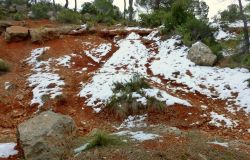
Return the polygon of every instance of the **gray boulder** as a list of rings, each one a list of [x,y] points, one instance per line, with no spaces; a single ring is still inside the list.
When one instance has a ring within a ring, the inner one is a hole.
[[[8,21],[0,21],[0,35],[3,31],[4,33],[6,29],[7,28],[13,25],[12,24],[12,23]]]
[[[18,126],[18,143],[22,149],[24,153],[25,159],[30,160],[53,160],[66,159],[71,154],[70,151],[73,139],[75,135],[76,131],[76,126],[74,122],[71,117],[55,113],[51,111],[46,111],[24,122]]]
[[[29,33],[29,29],[25,27],[17,26],[12,26],[7,28],[6,29],[5,36],[5,40],[8,42],[15,41],[19,41],[23,40],[28,37]]]
[[[205,66],[213,66],[217,59],[217,56],[213,54],[211,50],[208,46],[201,42],[196,42],[198,43],[193,44],[188,53],[187,58],[193,62],[198,65]]]

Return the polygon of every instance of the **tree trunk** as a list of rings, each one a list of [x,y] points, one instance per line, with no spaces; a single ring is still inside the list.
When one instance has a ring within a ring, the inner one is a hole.
[[[68,8],[68,4],[69,4],[68,0],[66,0],[66,2],[64,8]]]
[[[77,9],[77,0],[75,0],[75,8],[74,10],[76,13]]]
[[[133,11],[134,13],[133,6],[133,0],[129,0],[129,10],[128,8],[129,12],[129,21],[132,21],[133,19]]]
[[[53,0],[54,13],[54,15],[57,11],[56,4],[55,5],[55,0]]]
[[[248,53],[249,51],[249,45],[250,47],[249,39],[248,28],[247,24],[247,20],[243,10],[243,8],[241,0],[237,0],[239,1],[239,5],[241,17],[243,21],[244,25],[243,31],[244,33],[244,38],[245,42],[244,49],[245,53]]]
[[[154,9],[154,10],[158,10],[160,7],[160,0],[155,0]]]
[[[124,19],[126,19],[126,0],[124,0]]]

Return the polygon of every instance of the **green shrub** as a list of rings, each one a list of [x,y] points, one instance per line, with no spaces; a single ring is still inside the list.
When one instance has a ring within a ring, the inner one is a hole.
[[[12,5],[13,4],[17,4],[20,5],[27,4],[27,0],[11,0]]]
[[[114,83],[114,85],[113,92],[116,93],[123,92],[127,93],[138,92],[142,89],[145,88],[150,88],[150,85],[147,83],[145,78],[138,76],[140,75],[135,75],[131,80],[125,83],[118,82]]]
[[[220,13],[221,20],[224,21],[233,22],[237,20],[241,19],[240,13],[239,10],[239,6],[236,4],[232,4],[228,6],[227,10],[225,10],[221,12]]]
[[[123,118],[129,115],[144,113],[146,109],[150,108],[149,107],[157,110],[161,110],[165,106],[164,102],[162,102],[158,100],[154,97],[147,96],[144,90],[144,89],[148,89],[152,87],[147,83],[145,78],[140,77],[139,75],[135,75],[131,80],[125,83],[121,83],[119,82],[114,84],[114,86],[113,90],[114,94],[112,96],[108,101],[106,105],[109,110],[111,110],[111,112],[115,113],[117,117],[122,118]],[[138,101],[138,98],[137,98],[132,95],[136,93],[141,95],[141,96],[146,98],[146,105]]]
[[[101,131],[96,131],[98,132],[94,134],[91,138],[90,143],[89,141],[86,149],[92,149],[90,148],[100,147],[112,145],[118,145],[122,144],[122,142],[120,138],[115,135],[110,135],[106,133]]]
[[[140,16],[140,21],[141,25],[148,27],[157,27],[163,25],[165,21],[166,21],[169,14],[169,13],[163,10],[157,10],[149,14],[142,14],[138,15]]]
[[[14,14],[13,14],[12,18],[17,21],[20,21],[25,19],[25,15],[22,13],[18,12]]]
[[[0,72],[8,72],[10,69],[10,67],[4,60],[0,59]]]
[[[82,7],[81,14],[86,14],[86,13],[90,14],[95,15],[98,13],[96,8],[94,4],[90,2],[86,2],[80,7]]]
[[[37,19],[47,19],[49,18],[48,13],[49,11],[53,11],[54,9],[51,3],[45,1],[41,1],[43,2],[40,2],[36,4],[32,5],[31,10],[34,15],[34,18]]]
[[[8,14],[6,10],[5,8],[4,10],[4,8],[0,6],[0,19],[4,19],[4,17]]]
[[[78,12],[74,12],[73,10],[68,9],[64,9],[60,11],[57,17],[57,20],[62,23],[78,24],[82,23],[81,22],[81,16]]]
[[[241,67],[246,68],[250,70],[250,54],[235,54],[237,55],[233,55],[229,57],[226,57],[222,60],[226,61],[223,63],[223,67],[228,67],[232,68]]]

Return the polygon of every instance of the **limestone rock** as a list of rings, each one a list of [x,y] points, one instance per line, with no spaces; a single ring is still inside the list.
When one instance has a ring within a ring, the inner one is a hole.
[[[217,56],[213,54],[210,48],[201,42],[197,42],[191,47],[188,53],[187,58],[193,62],[198,65],[205,66],[213,66],[217,59]]]
[[[29,33],[29,29],[25,27],[17,26],[10,26],[12,27],[8,27],[6,30],[5,35],[5,40],[8,42],[15,41],[19,41],[23,40],[28,37]]]
[[[18,127],[18,143],[22,149],[24,153],[25,159],[30,160],[51,160],[66,159],[65,155],[70,155],[69,151],[71,147],[72,141],[76,131],[76,126],[74,122],[71,117],[55,113],[51,111],[46,111],[22,123]]]

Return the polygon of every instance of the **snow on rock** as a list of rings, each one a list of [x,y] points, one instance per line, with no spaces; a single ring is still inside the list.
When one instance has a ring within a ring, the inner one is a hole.
[[[207,142],[208,144],[212,144],[217,145],[224,147],[229,147],[229,144],[226,142],[222,142],[215,141],[211,142]]]
[[[101,44],[95,48],[93,48],[90,50],[85,51],[85,54],[89,57],[94,61],[98,63],[100,62],[102,58],[108,54],[111,50],[112,48],[112,44],[110,43],[104,43],[102,44]],[[87,43],[87,45],[91,45],[89,44]]]
[[[148,140],[153,140],[160,137],[159,135],[150,133],[146,133],[142,131],[134,131],[124,130],[126,131],[121,131],[114,134],[114,135],[123,136],[127,136],[131,138],[132,140],[136,140],[142,142]]]
[[[50,62],[54,61],[50,57],[47,61],[39,60],[39,58],[45,51],[51,49],[48,47],[43,47],[45,48],[40,48],[33,50],[32,49],[31,55],[30,57],[26,59],[26,61],[32,68],[33,73],[27,79],[29,87],[32,87],[33,97],[31,101],[31,105],[35,104],[39,104],[40,105],[37,107],[41,107],[44,103],[44,99],[43,101],[44,96],[48,96],[53,99],[57,96],[62,94],[62,90],[61,86],[63,86],[64,82],[56,72],[55,74],[53,70],[50,65]]]
[[[143,90],[147,96],[151,97],[155,97],[158,100],[166,103],[166,105],[170,106],[176,104],[180,104],[186,106],[191,106],[191,104],[185,100],[180,99],[176,97],[172,96],[164,91],[160,90],[156,88],[152,89],[145,89]]]
[[[7,158],[11,156],[13,156],[17,154],[19,153],[17,152],[19,151],[15,150],[16,143],[0,143],[0,158]]]
[[[135,27],[125,27],[125,30],[130,31],[138,31],[136,30],[141,31],[149,31],[153,30],[149,28]]]
[[[187,86],[191,92],[197,91],[203,94],[214,98],[225,99],[231,98],[235,99],[235,104],[240,105],[246,112],[250,112],[250,89],[247,84],[246,80],[250,78],[250,73],[247,69],[239,68],[234,69],[226,68],[209,67],[201,66],[196,66],[194,63],[187,59],[188,48],[184,46],[179,46],[180,41],[173,37],[173,38],[163,41],[159,43],[159,53],[155,56],[155,60],[152,62],[150,67],[154,75],[161,75],[166,79],[175,81],[178,83],[183,84]],[[234,93],[238,93],[238,96],[236,98]],[[178,73],[179,75],[173,76],[174,73]]]
[[[238,123],[237,122],[232,120],[229,118],[227,118],[223,115],[219,115],[219,114],[215,112],[211,112],[211,114],[210,112],[212,120],[208,123],[214,125],[217,127],[220,127],[233,128],[238,126]]]
[[[5,90],[9,90],[11,88],[12,84],[9,82],[5,82],[4,84],[4,88]]]
[[[128,116],[128,118],[123,121],[121,125],[117,128],[118,130],[126,128],[128,129],[135,128],[147,127],[147,123],[146,125],[145,121],[147,117],[147,114],[143,114],[145,115],[138,115],[132,116]]]

